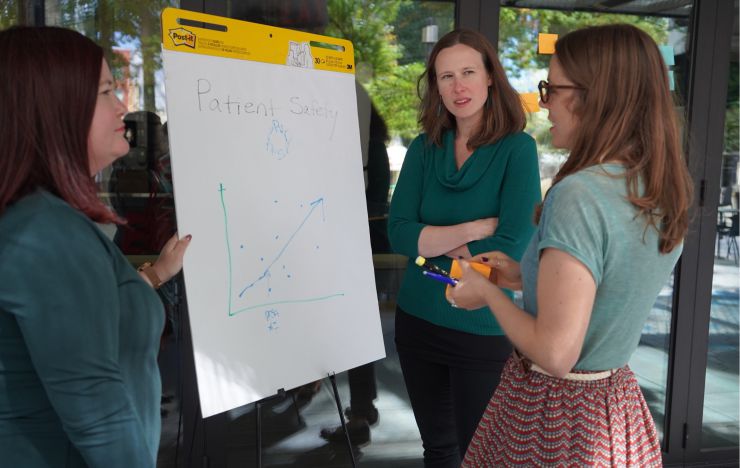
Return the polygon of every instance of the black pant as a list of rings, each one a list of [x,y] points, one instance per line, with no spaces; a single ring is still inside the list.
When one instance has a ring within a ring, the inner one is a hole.
[[[353,416],[368,417],[374,409],[374,399],[377,398],[374,363],[370,363],[348,370],[350,398],[350,405]]]
[[[487,336],[470,334],[434,325],[404,312],[397,307],[395,333],[399,358],[407,390],[423,444],[425,467],[459,467],[462,459],[488,403],[498,383],[505,363],[512,351],[511,345],[505,336]]]

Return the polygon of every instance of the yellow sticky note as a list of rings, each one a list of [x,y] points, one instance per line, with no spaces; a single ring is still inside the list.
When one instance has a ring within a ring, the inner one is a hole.
[[[558,38],[558,34],[553,34],[539,33],[538,36],[538,53],[543,54],[555,54],[555,43]]]
[[[520,98],[522,102],[525,112],[530,113],[539,112],[540,108],[538,103],[539,101],[539,92],[531,92],[529,93],[520,93]]]
[[[489,266],[481,263],[475,262],[470,262],[470,266],[474,269],[494,282],[496,277],[496,272]],[[460,265],[457,260],[453,259],[451,264],[450,273],[450,277],[459,279],[462,275],[462,270]],[[451,286],[447,285],[445,293],[448,298]]]

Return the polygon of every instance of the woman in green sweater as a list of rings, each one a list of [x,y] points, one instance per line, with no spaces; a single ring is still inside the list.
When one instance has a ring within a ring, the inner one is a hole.
[[[161,385],[156,356],[164,322],[163,306],[153,289],[179,272],[189,239],[169,239],[157,261],[138,273],[95,223],[123,222],[97,198],[93,176],[129,151],[122,120],[127,108],[116,96],[114,81],[101,48],[79,33],[61,28],[16,27],[0,32],[0,143],[0,359],[0,464],[11,467],[155,467],[160,436]]]
[[[491,44],[478,32],[457,29],[440,39],[430,54],[426,70],[419,81],[425,84],[420,112],[420,121],[425,132],[412,142],[405,158],[389,211],[389,237],[394,250],[409,257],[409,263],[399,295],[396,322],[396,343],[407,389],[424,447],[425,466],[458,467],[512,348],[500,327],[488,308],[462,312],[452,308],[445,298],[445,285],[424,277],[413,261],[419,254],[444,269],[450,269],[451,258],[466,258],[497,249],[516,259],[520,258],[534,230],[534,209],[541,199],[537,155],[534,140],[523,132],[525,115],[518,95],[508,82]]]

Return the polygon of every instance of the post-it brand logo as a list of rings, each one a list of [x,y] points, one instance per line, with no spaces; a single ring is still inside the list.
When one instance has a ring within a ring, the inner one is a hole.
[[[179,46],[183,45],[194,49],[196,42],[196,35],[184,28],[180,27],[181,28],[173,29],[169,29],[169,36],[172,40],[175,46]]]

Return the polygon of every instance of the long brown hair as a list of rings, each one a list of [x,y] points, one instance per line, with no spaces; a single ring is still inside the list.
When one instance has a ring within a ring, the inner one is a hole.
[[[2,147],[0,154],[0,215],[17,200],[38,189],[44,189],[56,195],[97,222],[122,221],[97,198],[96,187],[90,175],[87,141],[95,109],[104,51],[91,40],[74,31],[55,27],[28,27],[22,26],[0,31],[0,140]]]
[[[555,44],[555,55],[566,75],[575,85],[585,88],[572,102],[572,110],[579,119],[579,126],[568,158],[553,180],[553,186],[567,176],[588,167],[615,159],[625,164],[628,199],[645,219],[647,224],[659,231],[659,249],[661,253],[671,252],[682,241],[688,229],[689,218],[688,211],[692,198],[692,183],[682,151],[676,114],[669,87],[667,69],[656,44],[645,32],[631,25],[620,24],[590,27],[574,31],[563,36]],[[644,186],[644,192],[640,194],[640,180]]]
[[[417,81],[417,91],[422,100],[419,113],[419,122],[430,140],[441,147],[443,133],[449,129],[454,129],[456,124],[454,117],[446,110],[440,96],[436,78],[435,62],[437,57],[442,50],[458,44],[469,46],[480,53],[487,72],[491,78],[492,83],[489,89],[489,100],[484,107],[484,115],[479,130],[468,140],[468,147],[474,149],[483,145],[493,143],[504,136],[523,130],[526,124],[526,119],[522,104],[518,94],[509,83],[492,45],[481,33],[472,30],[458,29],[446,34],[436,43],[429,56],[425,70]]]

